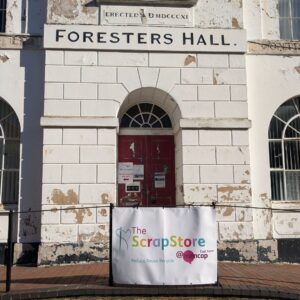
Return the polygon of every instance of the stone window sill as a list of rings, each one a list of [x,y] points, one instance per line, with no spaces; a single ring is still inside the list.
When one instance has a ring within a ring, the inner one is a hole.
[[[275,209],[300,209],[300,200],[286,201],[274,200],[272,201],[271,202],[271,207]]]

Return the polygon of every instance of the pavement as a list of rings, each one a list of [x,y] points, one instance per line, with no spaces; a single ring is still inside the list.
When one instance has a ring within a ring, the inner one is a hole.
[[[130,296],[165,296],[169,297],[176,296],[180,297],[205,296],[219,296],[246,297],[270,299],[300,299],[300,265],[282,264],[247,264],[219,262],[219,284],[212,286],[163,286],[159,287],[155,286],[151,287],[139,286],[109,286],[108,281],[109,267],[107,263],[98,263],[62,266],[40,267],[14,267],[12,271],[12,276],[11,293],[5,294],[5,267],[0,267],[0,299],[4,300],[8,299],[13,300],[18,299],[46,299],[63,297],[92,296],[117,296],[121,297]]]

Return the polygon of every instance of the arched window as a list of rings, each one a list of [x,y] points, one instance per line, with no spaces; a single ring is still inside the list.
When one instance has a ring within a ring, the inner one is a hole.
[[[271,121],[269,129],[269,150],[271,174],[271,180],[272,200],[300,200],[300,96],[287,101],[277,109]]]
[[[162,109],[154,104],[146,103],[142,103],[134,106],[127,110],[127,111],[123,116],[121,120],[120,127],[123,128],[157,128],[155,129],[162,128],[172,128],[172,124],[170,119],[166,112]]]
[[[0,169],[0,195],[2,204],[18,204],[19,179],[20,151],[20,127],[18,119],[14,111],[5,101],[0,98]]]

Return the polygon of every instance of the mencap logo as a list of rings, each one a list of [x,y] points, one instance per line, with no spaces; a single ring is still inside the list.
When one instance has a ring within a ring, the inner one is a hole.
[[[128,243],[129,238],[130,240],[131,235],[131,231],[132,230],[128,229],[123,230],[121,226],[120,228],[116,229],[116,235],[118,239],[119,243],[119,250],[123,249],[125,247],[127,251],[129,246]]]

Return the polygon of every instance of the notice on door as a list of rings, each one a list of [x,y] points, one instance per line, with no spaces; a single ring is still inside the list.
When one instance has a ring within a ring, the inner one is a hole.
[[[119,184],[123,184],[132,183],[133,181],[133,163],[131,162],[127,162],[123,163],[119,163],[118,166],[118,182]]]
[[[144,180],[144,165],[133,165],[133,179],[136,180]]]
[[[154,187],[157,188],[165,188],[166,186],[166,178],[165,173],[164,173],[158,172],[160,173],[155,173],[154,178]]]

